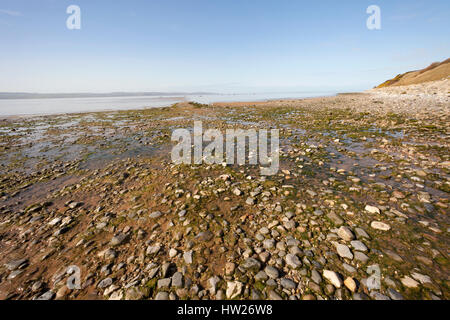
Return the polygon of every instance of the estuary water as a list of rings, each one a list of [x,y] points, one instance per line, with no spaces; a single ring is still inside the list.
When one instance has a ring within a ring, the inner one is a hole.
[[[293,92],[291,93],[265,93],[243,94],[217,94],[170,96],[136,96],[114,97],[65,98],[18,99],[0,99],[0,116],[48,115],[53,114],[76,113],[103,111],[128,110],[136,109],[162,107],[166,107],[178,102],[187,101],[192,101],[200,103],[251,101],[260,101],[280,99],[301,98],[323,96],[328,96],[336,94],[335,92]]]

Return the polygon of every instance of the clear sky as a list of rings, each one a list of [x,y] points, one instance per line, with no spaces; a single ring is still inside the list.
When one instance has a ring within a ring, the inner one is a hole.
[[[131,0],[0,0],[0,92],[81,92],[148,91],[277,92],[297,90],[358,90],[370,88],[399,73],[426,66],[435,61],[441,61],[450,57],[450,0],[324,0]],[[81,8],[81,30],[70,30],[66,28],[67,6],[75,4]],[[366,10],[369,5],[378,5],[381,9],[381,30],[368,30],[366,26],[367,15]]]

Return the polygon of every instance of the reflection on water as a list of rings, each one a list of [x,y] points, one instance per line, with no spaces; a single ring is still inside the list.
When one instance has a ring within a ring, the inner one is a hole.
[[[69,113],[76,113],[113,110],[124,110],[146,108],[162,107],[169,106],[175,103],[185,101],[193,101],[201,103],[244,101],[256,101],[281,99],[315,97],[336,94],[332,92],[296,92],[291,93],[266,93],[244,94],[198,95],[173,96],[169,97],[165,96],[106,97],[84,98],[66,98],[44,99],[0,99],[0,116],[27,115],[35,115]]]

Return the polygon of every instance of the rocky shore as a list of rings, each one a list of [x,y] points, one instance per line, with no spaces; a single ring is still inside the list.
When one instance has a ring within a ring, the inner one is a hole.
[[[157,109],[4,119],[0,121],[0,299],[131,299],[269,299],[273,300],[374,299],[449,299],[449,221],[450,164],[449,143],[450,103],[449,92],[420,94],[397,87],[333,97],[249,103],[224,103],[209,105],[186,103]],[[177,128],[192,128],[194,119],[202,121],[205,128],[280,129],[281,167],[278,175],[262,177],[258,166],[194,165],[175,165],[170,162],[171,132]],[[73,276],[71,265],[80,269],[80,289],[71,289],[67,280]]]

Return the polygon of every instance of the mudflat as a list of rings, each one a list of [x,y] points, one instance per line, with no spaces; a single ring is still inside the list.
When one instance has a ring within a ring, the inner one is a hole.
[[[449,299],[449,218],[450,166],[449,141],[450,94],[445,86],[437,92],[406,92],[399,87],[373,90],[364,93],[298,100],[214,104],[182,103],[163,108],[2,119],[0,123],[0,299],[350,299]],[[177,128],[192,128],[194,120],[202,121],[204,128],[280,129],[280,170],[277,175],[262,177],[258,166],[173,165],[170,156],[172,131]],[[71,266],[79,267],[80,287],[73,289],[68,283],[73,274],[67,270]]]

